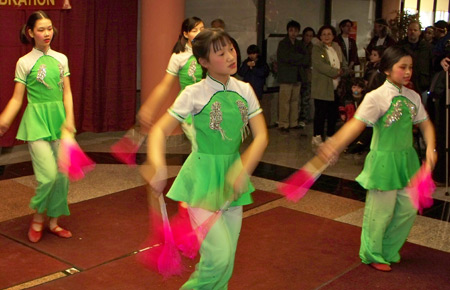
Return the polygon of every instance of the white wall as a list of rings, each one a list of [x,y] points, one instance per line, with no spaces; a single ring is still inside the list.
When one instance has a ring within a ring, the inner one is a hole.
[[[305,27],[311,26],[317,33],[318,28],[324,23],[324,10],[325,0],[266,0],[266,23],[265,27],[266,39],[269,34],[286,34],[286,25],[291,19],[300,22],[302,31]]]
[[[226,25],[226,30],[238,43],[240,48],[242,61],[247,57],[246,52],[247,47],[251,44],[256,44],[257,40],[256,31],[257,11],[256,6],[253,0],[225,0],[221,1],[213,0],[186,0],[185,15],[188,17],[196,16],[200,18],[204,21],[206,27],[210,27],[211,21],[217,18],[223,19]]]

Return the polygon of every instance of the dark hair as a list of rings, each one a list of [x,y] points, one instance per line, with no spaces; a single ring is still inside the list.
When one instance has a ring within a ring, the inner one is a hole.
[[[412,56],[407,50],[402,47],[398,46],[391,46],[385,50],[383,54],[377,71],[370,78],[367,90],[368,92],[377,88],[383,84],[387,77],[385,72],[392,70],[393,66],[403,57],[408,56]]]
[[[258,54],[258,55],[260,54],[260,50],[258,46],[254,44],[250,45],[247,49],[247,54]]]
[[[313,35],[313,37],[315,36],[315,32],[313,28],[311,27],[307,27],[303,29],[302,33],[303,37],[307,32],[312,31]]]
[[[375,20],[375,23],[378,24],[385,26],[388,26],[388,24],[386,20],[382,18],[379,18]]]
[[[288,32],[291,27],[294,28],[295,28],[300,31],[301,27],[300,23],[294,20],[292,20],[288,22],[286,28],[286,29]]]
[[[41,19],[48,19],[51,21],[50,17],[44,12],[44,11],[40,10],[32,13],[28,18],[27,23],[22,26],[19,37],[20,37],[20,41],[24,44],[28,44],[32,43],[34,46],[35,42],[33,38],[29,39],[28,30],[29,29],[33,30],[35,26],[37,21]],[[53,32],[54,30],[53,37],[57,36],[57,31],[55,27],[53,27]]]
[[[373,47],[370,52],[370,53],[375,50],[376,51],[377,51],[380,58],[381,58],[386,48],[386,47],[382,45],[378,45],[378,46]]]
[[[352,86],[358,86],[364,90],[366,86],[366,84],[363,78],[353,78],[351,82],[352,84]]]
[[[418,24],[420,31],[422,28],[421,23],[419,21],[413,20],[415,21],[411,21],[408,25],[408,27],[412,24]]]
[[[228,44],[232,45],[231,38],[227,32],[222,29],[218,28],[208,28],[203,30],[197,35],[193,41],[193,53],[197,60],[201,58],[205,59],[209,61],[209,58],[211,46],[213,47],[214,52],[216,52],[224,46]]]
[[[435,28],[443,29],[447,29],[448,28],[448,24],[447,22],[443,20],[440,20],[434,23],[434,25]]]
[[[349,19],[346,19],[342,20],[339,24],[339,28],[341,28],[347,24],[348,23],[352,24],[353,26],[353,22]]]
[[[173,49],[173,53],[178,53],[183,52],[185,51],[185,47],[188,40],[184,35],[184,33],[188,33],[189,32],[197,26],[198,24],[203,22],[200,18],[196,17],[191,17],[184,20],[181,26],[181,31],[178,40],[175,45]]]
[[[329,29],[331,30],[334,37],[336,37],[337,33],[336,34],[336,30],[333,26],[329,25],[324,25],[321,27],[320,28],[317,34],[317,35],[320,39],[320,37],[322,33],[325,29]]]

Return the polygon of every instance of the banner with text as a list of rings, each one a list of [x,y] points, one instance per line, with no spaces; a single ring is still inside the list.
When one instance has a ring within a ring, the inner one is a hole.
[[[0,10],[9,9],[16,9],[37,10],[56,10],[71,9],[70,0],[0,0]]]

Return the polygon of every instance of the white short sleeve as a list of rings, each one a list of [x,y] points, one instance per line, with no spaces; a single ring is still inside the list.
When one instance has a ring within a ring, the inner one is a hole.
[[[177,54],[173,53],[170,58],[168,66],[166,70],[166,72],[174,76],[178,76],[178,73],[180,69],[180,59]]]
[[[355,113],[354,117],[359,120],[369,125],[373,126],[382,115],[379,104],[376,100],[376,94],[369,94],[371,93],[367,94],[362,102],[358,107]]]
[[[168,110],[169,114],[176,118],[177,119],[181,122],[182,122],[193,112],[194,108],[192,94],[191,89],[190,91],[187,87],[186,89],[182,91],[173,104]]]
[[[17,62],[16,64],[15,77],[14,81],[22,83],[26,85],[26,82],[27,76],[29,72],[27,72],[26,63],[23,58],[20,58]]]
[[[260,104],[254,91],[250,84],[247,84],[247,89],[246,96],[248,96],[247,100],[248,104],[248,109],[249,119],[250,119],[258,114],[262,112],[262,110],[260,106]]]

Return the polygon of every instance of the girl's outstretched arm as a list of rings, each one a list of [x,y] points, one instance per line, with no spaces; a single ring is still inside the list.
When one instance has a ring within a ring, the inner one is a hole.
[[[24,94],[26,88],[24,84],[19,82],[16,82],[12,98],[10,100],[0,116],[0,136],[2,136],[9,128],[22,106]]]
[[[68,76],[66,76],[63,81],[64,81],[63,101],[66,114],[66,119],[63,127],[71,133],[75,133],[75,123],[74,119],[73,102],[73,98],[70,84],[70,80]]]
[[[366,127],[365,123],[355,118],[352,118],[343,125],[334,135],[321,145],[318,149],[318,155],[324,162],[328,162],[333,163],[337,158],[340,153],[353,141],[361,134]]]
[[[151,129],[149,133],[147,152],[147,161],[151,168],[150,169],[151,173],[144,176],[156,193],[161,193],[166,185],[167,173],[165,154],[166,152],[166,137],[179,125],[179,121],[173,117],[169,113],[165,113]]]
[[[427,146],[426,153],[426,162],[432,171],[437,161],[436,143],[435,140],[435,131],[432,122],[428,119],[419,124],[419,127],[425,140]]]
[[[170,90],[175,83],[177,81],[178,77],[168,73],[167,72],[161,81],[152,91],[142,106],[138,113],[138,118],[140,123],[144,130],[144,131],[148,131],[155,122],[155,116],[157,113],[168,94]]]
[[[247,149],[245,150],[241,156],[242,166],[243,164],[242,172],[239,173],[237,178],[234,183],[234,188],[237,193],[241,193],[246,190],[246,184],[247,176],[251,175],[261,159],[269,141],[267,128],[266,123],[262,112],[249,120],[251,130],[253,136],[253,140]]]

